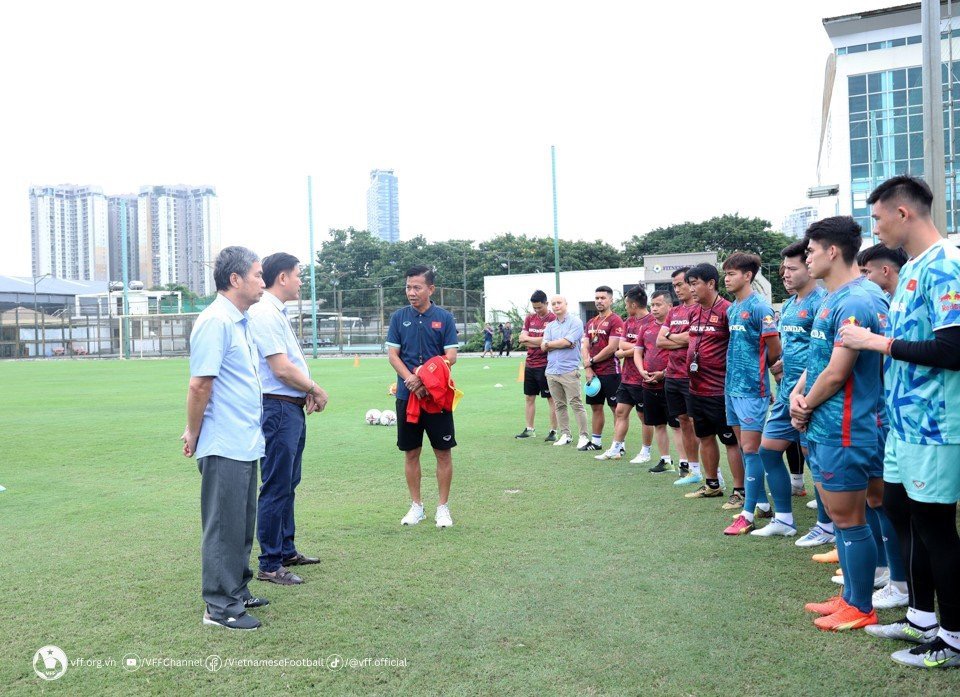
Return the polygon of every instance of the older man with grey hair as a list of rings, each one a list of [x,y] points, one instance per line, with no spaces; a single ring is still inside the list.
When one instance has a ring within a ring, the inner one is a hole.
[[[257,462],[264,454],[264,440],[261,429],[261,387],[257,369],[258,355],[249,333],[247,309],[259,301],[264,289],[261,265],[256,255],[246,248],[233,246],[222,249],[215,262],[214,279],[218,293],[213,303],[200,314],[191,332],[190,379],[187,400],[187,424],[182,436],[184,457],[196,457],[201,476],[202,566],[202,593],[206,606],[202,624],[237,630],[255,630],[261,623],[245,610],[268,604],[265,599],[253,597],[247,587],[252,575],[249,565],[257,507]]]
[[[580,318],[567,312],[567,300],[562,296],[556,295],[551,298],[551,308],[557,319],[546,325],[540,347],[547,355],[546,377],[556,408],[559,437],[552,445],[563,446],[572,442],[569,420],[568,407],[573,410],[579,429],[579,448],[589,441],[585,408],[581,394],[580,371],[580,342],[584,332],[583,324]]]

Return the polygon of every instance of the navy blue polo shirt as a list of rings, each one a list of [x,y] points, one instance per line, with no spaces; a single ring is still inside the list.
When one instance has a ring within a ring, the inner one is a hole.
[[[408,369],[413,371],[435,356],[443,356],[448,348],[459,348],[457,331],[454,317],[450,312],[437,306],[431,302],[430,307],[422,314],[410,305],[395,311],[391,316],[386,341],[386,346],[398,349],[401,360]],[[397,384],[397,400],[407,400],[410,394],[403,381],[398,379]]]

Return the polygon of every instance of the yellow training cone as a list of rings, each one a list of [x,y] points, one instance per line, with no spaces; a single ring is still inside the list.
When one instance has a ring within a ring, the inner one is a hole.
[[[525,364],[525,360],[521,360],[519,368],[518,375],[516,381],[521,383],[524,382]]]
[[[358,354],[355,354],[353,365],[353,367],[359,367],[360,363],[360,359]]]

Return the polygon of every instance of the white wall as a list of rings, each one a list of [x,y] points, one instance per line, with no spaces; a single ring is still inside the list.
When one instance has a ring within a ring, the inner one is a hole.
[[[522,314],[529,312],[529,298],[535,290],[543,290],[549,297],[556,294],[555,273],[536,273],[532,274],[515,274],[484,277],[484,314],[487,321],[494,322],[505,318],[505,312],[517,306]],[[640,267],[560,272],[560,294],[566,297],[570,311],[579,313],[581,302],[593,303],[596,287],[603,285],[611,286],[615,299],[620,299],[624,285],[636,285],[644,280],[644,269]],[[648,288],[648,294],[653,288]]]

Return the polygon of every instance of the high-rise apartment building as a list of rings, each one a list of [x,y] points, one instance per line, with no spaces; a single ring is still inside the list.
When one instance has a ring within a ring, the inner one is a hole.
[[[106,198],[99,187],[66,184],[57,186],[32,186],[29,191],[31,218],[32,266],[34,276],[50,275],[66,280],[109,280],[109,248]]]
[[[399,241],[399,225],[398,182],[393,170],[371,170],[370,175],[370,183],[367,194],[367,227],[372,234],[392,243]]]
[[[197,187],[177,185],[173,186],[146,186],[141,188],[137,204],[138,250],[139,278],[148,288],[173,283],[181,283],[200,295],[209,295],[216,291],[213,276],[213,263],[220,247],[220,229],[218,201],[215,189],[207,186]]]
[[[129,280],[140,280],[138,238],[138,198],[136,194],[107,196],[109,240],[109,276],[111,281],[123,280],[122,252],[123,248],[122,239],[123,228],[121,223],[125,204],[128,276]]]
[[[811,223],[819,219],[819,213],[817,207],[808,205],[796,208],[787,215],[782,224],[782,231],[784,234],[798,239],[804,237],[806,230]]]

